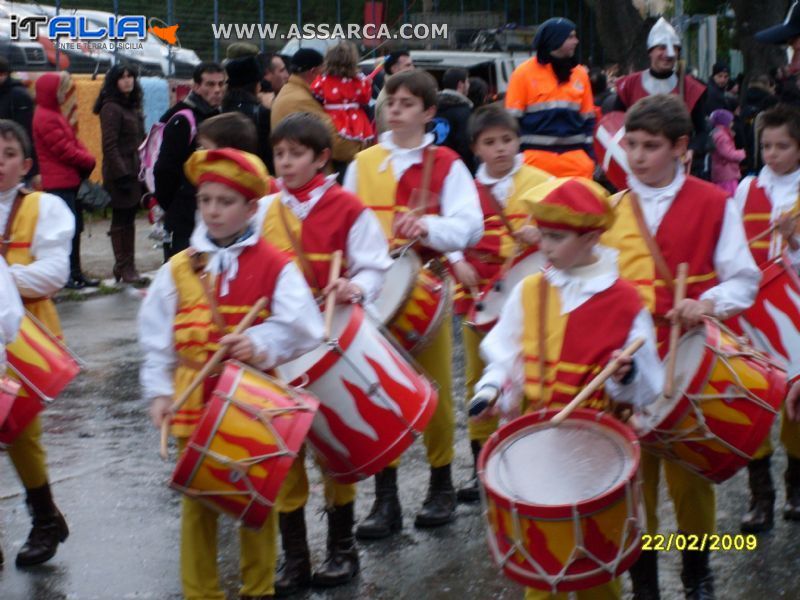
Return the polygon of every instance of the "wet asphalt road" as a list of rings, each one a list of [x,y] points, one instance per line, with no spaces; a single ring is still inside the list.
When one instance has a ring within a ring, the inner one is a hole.
[[[87,363],[85,370],[45,414],[45,436],[55,497],[71,526],[71,535],[52,561],[35,569],[18,570],[12,560],[30,528],[21,488],[6,458],[0,469],[0,536],[7,563],[0,571],[0,597],[4,600],[45,600],[180,599],[178,563],[179,496],[166,487],[173,463],[163,463],[157,455],[157,434],[147,419],[145,402],[140,398],[137,372],[140,359],[135,337],[135,316],[140,301],[134,292],[59,304],[67,342]],[[404,532],[392,540],[360,545],[362,572],[354,582],[337,590],[294,596],[300,600],[485,598],[521,598],[521,588],[502,577],[491,563],[485,543],[483,520],[478,506],[459,506],[457,523],[437,530],[414,530],[413,517],[426,491],[427,469],[421,444],[416,444],[408,454],[400,473],[405,520]],[[760,536],[756,552],[722,552],[712,555],[719,598],[800,598],[800,524],[790,524],[779,518],[772,533]],[[742,472],[718,488],[718,532],[735,533],[747,500],[746,475]],[[238,571],[237,537],[231,520],[223,519],[220,534],[220,574],[230,598],[236,598]],[[322,488],[317,476],[312,489],[313,500],[307,514],[313,560],[317,565],[324,556],[325,521],[321,504]],[[679,553],[673,552],[660,555],[662,599],[681,599]],[[454,476],[458,483],[468,477],[471,460],[461,413]],[[372,502],[372,482],[361,483],[356,515],[363,518]],[[671,507],[663,502],[661,530],[666,533],[675,529]],[[780,476],[786,460],[779,450],[773,467],[780,500],[783,496]]]

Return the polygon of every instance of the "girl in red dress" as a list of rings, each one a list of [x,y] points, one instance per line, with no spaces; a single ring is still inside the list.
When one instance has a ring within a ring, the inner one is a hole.
[[[323,103],[323,107],[330,116],[338,135],[343,138],[362,142],[366,145],[372,142],[375,136],[372,122],[363,107],[368,104],[371,98],[372,78],[361,73],[357,65],[358,59],[357,49],[352,42],[342,41],[327,52],[325,60],[324,73],[311,84],[312,93]]]

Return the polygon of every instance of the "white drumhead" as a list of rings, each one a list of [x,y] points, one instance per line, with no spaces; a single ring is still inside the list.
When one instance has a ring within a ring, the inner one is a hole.
[[[538,273],[546,263],[546,259],[542,252],[535,252],[521,260],[507,271],[500,290],[493,288],[481,299],[481,310],[475,309],[474,324],[479,325],[491,323],[498,319],[505,303],[512,289],[526,277]]]
[[[373,303],[381,322],[385,324],[395,315],[407,298],[412,285],[416,279],[421,268],[421,262],[417,254],[412,249],[394,258],[393,262],[386,275],[383,287],[379,296]]]
[[[680,398],[685,394],[699,367],[705,351],[706,331],[702,326],[688,332],[681,337],[677,350],[675,376],[675,392],[672,398],[666,398],[662,395],[653,403],[644,407],[632,417],[631,424],[639,436],[644,435],[658,426],[672,411]]]
[[[634,456],[629,442],[615,431],[600,424],[589,421],[567,420],[557,427],[544,423],[526,428],[499,444],[488,460],[486,470],[487,483],[491,488],[512,500],[540,506],[562,506],[590,500],[608,491],[625,480],[629,475],[634,463]]]
[[[295,380],[305,373],[325,356],[332,349],[324,342],[315,349],[299,357],[276,368],[279,378],[289,383]],[[343,332],[350,320],[354,309],[353,305],[336,305],[332,322],[331,333],[332,338],[340,338]]]

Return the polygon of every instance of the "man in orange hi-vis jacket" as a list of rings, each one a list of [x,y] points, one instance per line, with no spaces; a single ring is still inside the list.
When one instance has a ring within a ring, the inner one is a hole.
[[[585,68],[577,64],[575,53],[578,43],[575,24],[566,18],[551,18],[541,25],[535,36],[533,45],[536,55],[518,67],[511,76],[505,101],[506,108],[520,121],[522,147],[526,163],[560,177],[579,176],[591,178],[594,168],[592,138],[595,122],[593,99],[589,77]]]

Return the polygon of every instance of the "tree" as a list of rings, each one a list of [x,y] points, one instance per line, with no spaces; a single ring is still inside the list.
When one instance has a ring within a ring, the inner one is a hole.
[[[771,68],[782,65],[786,63],[786,54],[780,46],[766,45],[755,41],[753,36],[758,31],[782,22],[788,10],[789,0],[771,0],[764,2],[754,2],[750,0],[731,0],[731,4],[736,16],[736,33],[734,37],[738,43],[738,47],[742,51],[744,60],[745,85],[752,77],[768,73]]]
[[[649,63],[646,45],[646,41],[649,30],[654,21],[650,19],[644,19],[630,0],[584,0],[585,5],[595,12],[596,20],[596,27],[601,44],[603,48],[606,63],[618,63],[624,74],[629,68],[644,69]]]

